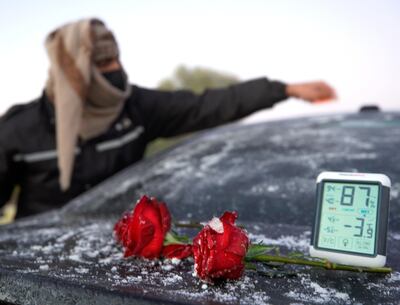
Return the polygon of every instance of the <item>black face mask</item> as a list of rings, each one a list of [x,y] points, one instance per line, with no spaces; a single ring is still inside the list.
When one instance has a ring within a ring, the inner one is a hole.
[[[113,86],[123,91],[125,90],[126,82],[125,76],[122,70],[118,70],[114,71],[102,73],[102,76]]]

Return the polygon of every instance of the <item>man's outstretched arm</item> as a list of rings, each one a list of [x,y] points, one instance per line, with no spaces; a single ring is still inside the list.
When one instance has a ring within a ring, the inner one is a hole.
[[[271,107],[275,104],[291,96],[315,101],[334,97],[334,92],[328,85],[319,82],[291,85],[287,85],[281,82],[261,78],[220,89],[214,89],[206,90],[203,94],[197,95],[189,91],[183,90],[171,92],[144,89],[138,87],[134,88],[136,103],[143,115],[148,135],[150,140],[160,137],[167,137],[212,127],[242,118],[258,110]]]

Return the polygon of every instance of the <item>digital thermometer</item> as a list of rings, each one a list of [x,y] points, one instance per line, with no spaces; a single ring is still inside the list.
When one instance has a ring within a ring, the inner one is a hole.
[[[371,267],[383,267],[386,262],[386,244],[391,181],[387,176],[382,174],[334,172],[322,172],[317,179],[317,200],[315,217],[310,246],[310,256],[324,258],[331,262],[348,265]]]

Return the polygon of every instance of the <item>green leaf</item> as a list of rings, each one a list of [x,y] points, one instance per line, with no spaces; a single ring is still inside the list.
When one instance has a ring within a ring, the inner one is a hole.
[[[273,246],[269,246],[261,244],[251,244],[248,250],[246,255],[246,259],[250,259],[257,256],[272,252],[272,251],[276,250],[277,247]]]
[[[164,246],[170,245],[173,244],[191,244],[191,241],[189,237],[187,236],[180,236],[176,233],[172,231],[171,231],[167,233],[164,240]]]

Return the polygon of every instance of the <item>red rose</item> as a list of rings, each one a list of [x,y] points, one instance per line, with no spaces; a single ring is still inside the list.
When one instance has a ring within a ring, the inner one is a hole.
[[[172,258],[183,259],[188,257],[192,255],[192,245],[184,244],[170,244],[172,245],[165,246],[162,252],[162,256],[166,258]]]
[[[193,241],[193,249],[195,264],[195,271],[201,279],[211,282],[217,279],[237,279],[242,275],[244,268],[244,258],[249,246],[249,240],[245,231],[234,225],[237,216],[237,212],[225,212],[220,219],[214,217],[199,233]]]
[[[163,245],[165,234],[169,231],[171,224],[171,216],[164,202],[159,202],[154,198],[149,199],[148,197],[143,196],[136,205],[133,212],[125,214],[114,226],[114,230],[116,238],[125,248],[124,257],[137,256],[151,259],[160,257]]]

